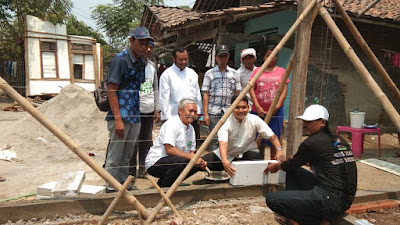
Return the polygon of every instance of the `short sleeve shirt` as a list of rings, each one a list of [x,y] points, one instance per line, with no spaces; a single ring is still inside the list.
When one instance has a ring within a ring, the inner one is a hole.
[[[132,53],[129,49],[124,49],[113,58],[109,69],[108,79],[108,83],[114,83],[120,86],[128,79],[132,76],[136,77],[127,85],[122,89],[118,88],[117,94],[118,98],[121,117],[123,121],[126,121],[132,124],[140,122],[140,105],[139,92],[141,84],[145,81],[145,64],[142,58],[136,60]],[[111,109],[107,115],[106,120],[113,120],[114,116]]]
[[[168,156],[165,150],[164,144],[169,144],[182,151],[188,153],[191,151],[196,151],[195,132],[191,124],[187,126],[181,122],[180,116],[174,116],[163,124],[160,130],[160,133],[156,140],[155,140],[146,157],[145,164],[145,168],[146,170],[152,166],[161,158]]]
[[[254,89],[257,100],[261,107],[266,111],[268,111],[270,106],[271,105],[278,90],[279,85],[283,76],[285,72],[285,69],[281,67],[276,67],[278,68],[274,71],[270,72],[265,72],[265,70],[256,82],[255,81]],[[250,79],[252,79],[260,68],[261,67],[257,67],[253,72]],[[253,111],[257,111],[254,105],[252,107]],[[286,83],[289,83],[290,79],[286,79]]]
[[[206,72],[204,78],[202,87],[202,91],[206,91],[210,93],[209,94],[208,113],[216,115],[227,110],[231,104],[231,98],[236,91],[241,91],[242,89],[237,71],[229,67],[223,72],[216,66]]]

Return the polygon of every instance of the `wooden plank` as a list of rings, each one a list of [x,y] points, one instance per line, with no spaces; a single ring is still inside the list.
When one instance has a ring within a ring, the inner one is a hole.
[[[73,84],[74,84],[74,75],[73,64],[73,60],[72,45],[71,40],[68,40],[68,44],[67,42],[68,48],[68,55],[69,61],[70,77],[70,83]]]
[[[288,138],[286,154],[290,156],[295,154],[302,140],[302,133],[303,121],[296,119],[296,116],[302,115],[304,111],[304,101],[306,94],[307,78],[309,58],[310,48],[311,32],[313,21],[313,15],[309,14],[300,26],[296,33],[295,42],[293,73],[293,77],[291,81],[291,89],[289,111]],[[310,4],[311,0],[298,1],[298,16],[302,13],[308,4]]]
[[[93,60],[94,72],[95,88],[97,88],[98,87],[100,83],[99,66],[98,60],[97,49],[96,43],[93,43],[92,47],[93,55]]]

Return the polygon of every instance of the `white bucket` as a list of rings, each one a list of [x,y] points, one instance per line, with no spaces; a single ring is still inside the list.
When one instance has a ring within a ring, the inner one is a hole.
[[[365,118],[365,112],[350,112],[350,126],[353,128],[362,128],[364,124]]]

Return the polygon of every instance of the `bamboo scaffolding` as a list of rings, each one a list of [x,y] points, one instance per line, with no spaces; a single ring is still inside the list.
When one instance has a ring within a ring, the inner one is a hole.
[[[101,225],[105,224],[105,222],[114,209],[116,205],[120,199],[125,193],[127,188],[128,188],[129,184],[131,184],[133,179],[133,176],[129,175],[127,179],[122,186],[122,187],[119,191],[117,195],[109,206],[105,213],[103,215],[99,223]]]
[[[39,122],[58,138],[62,142],[69,148],[101,177],[111,185],[115,190],[119,191],[123,187],[119,182],[100,166],[88,155],[67,135],[59,128],[52,122],[48,119],[39,111],[34,107],[23,97],[10,86],[4,79],[0,77],[0,88],[10,97],[17,102],[29,113]],[[148,213],[146,209],[131,193],[127,192],[128,194],[122,195],[129,203],[133,204],[136,208],[144,217],[148,218]]]
[[[343,20],[355,38],[362,49],[369,59],[373,64],[387,85],[391,90],[395,96],[395,98],[399,99],[400,101],[400,92],[396,85],[393,81],[380,62],[358,30],[350,18],[342,7],[337,1],[338,0],[333,0],[334,5],[335,5],[339,12]]]
[[[330,29],[343,50],[355,67],[360,74],[366,84],[372,91],[381,103],[386,112],[392,121],[399,130],[400,128],[400,116],[385,94],[380,88],[379,86],[373,78],[352,48],[345,38],[344,36],[337,26],[327,10],[323,6],[322,4],[319,4],[319,13],[326,23]]]
[[[279,43],[272,52],[271,54],[263,64],[260,69],[241,92],[236,100],[232,104],[227,111],[222,117],[207,137],[196,153],[185,168],[180,175],[173,184],[167,191],[166,195],[169,199],[175,191],[179,185],[185,178],[200,157],[220,128],[231,114],[233,110],[236,106],[243,98],[249,91],[254,84],[256,80],[260,77],[262,73],[268,65],[277,54],[297,28],[307,15],[313,8],[318,0],[312,0],[312,1],[298,18]],[[161,209],[165,203],[164,199],[161,199],[160,201],[150,214],[144,224],[150,224],[154,219],[156,215]]]

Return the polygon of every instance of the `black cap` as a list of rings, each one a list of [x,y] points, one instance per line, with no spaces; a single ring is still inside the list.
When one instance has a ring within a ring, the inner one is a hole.
[[[226,54],[225,53],[229,54],[229,50],[228,46],[224,44],[219,44],[221,45],[217,45],[216,48],[216,55],[218,56],[222,54]]]

